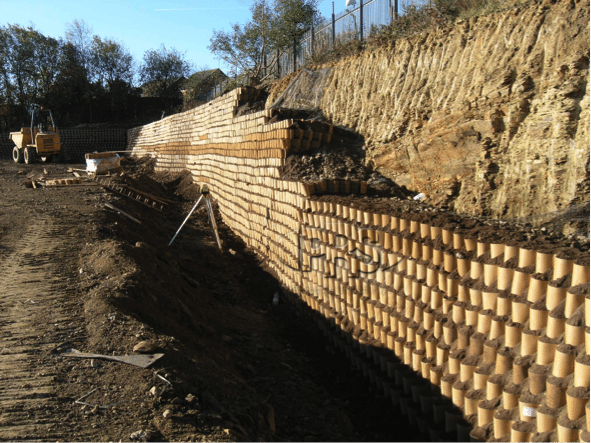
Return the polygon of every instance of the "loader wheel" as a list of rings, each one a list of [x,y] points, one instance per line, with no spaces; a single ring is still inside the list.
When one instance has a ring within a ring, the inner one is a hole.
[[[34,163],[35,156],[35,152],[34,148],[30,147],[28,147],[24,149],[24,160],[26,164],[30,164]]]
[[[48,156],[44,156],[40,157],[41,161],[41,162],[46,163],[44,162],[49,162],[52,158],[52,156],[50,155]]]
[[[59,163],[61,160],[61,152],[60,154],[56,154],[52,156],[52,159],[53,163]]]
[[[13,159],[15,163],[23,163],[23,150],[15,146],[13,149]]]

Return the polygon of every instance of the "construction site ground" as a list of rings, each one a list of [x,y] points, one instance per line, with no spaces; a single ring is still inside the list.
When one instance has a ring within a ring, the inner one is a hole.
[[[23,184],[27,179],[74,177],[68,168],[84,169],[86,165],[64,164],[18,165],[6,160],[0,163],[0,440],[85,441],[247,441],[421,441],[429,438],[410,425],[395,407],[353,370],[344,356],[330,347],[305,311],[283,301],[273,304],[274,293],[282,294],[278,282],[254,253],[217,218],[225,252],[220,253],[208,223],[206,208],[201,204],[170,248],[168,243],[199,195],[188,176],[153,172],[150,160],[123,160],[124,172],[111,178],[166,202],[161,212],[91,183],[71,186],[28,188]],[[147,369],[103,359],[73,359],[56,348],[72,347],[83,352],[119,356],[133,354],[138,343],[144,352],[165,354]],[[138,223],[104,206],[108,202],[142,222]]]

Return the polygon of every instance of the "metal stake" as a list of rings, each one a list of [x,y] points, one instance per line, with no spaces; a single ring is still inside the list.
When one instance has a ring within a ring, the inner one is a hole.
[[[173,242],[189,218],[197,207],[203,197],[203,193],[198,200],[179,228],[169,243],[168,246],[170,246]]]
[[[209,190],[207,186],[203,185],[200,189],[201,196],[200,197],[194,206],[181,225],[168,245],[169,246],[171,245],[189,218],[197,207],[203,197],[205,197],[205,203],[209,218],[213,229],[217,244],[221,252],[223,252],[221,241],[219,237],[218,229],[215,220],[213,208],[209,196]]]
[[[206,203],[210,219],[216,240],[219,248],[222,253],[223,251],[219,235],[216,222],[215,221],[214,214],[210,199],[206,196]]]

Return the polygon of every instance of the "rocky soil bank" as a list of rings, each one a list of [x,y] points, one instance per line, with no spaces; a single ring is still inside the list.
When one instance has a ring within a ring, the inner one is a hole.
[[[320,105],[325,118],[334,123],[352,129],[365,138],[366,160],[398,184],[426,194],[430,204],[464,213],[509,218],[544,214],[589,201],[589,0],[537,0],[514,6],[494,14],[458,21],[452,26],[397,41],[391,46],[344,59],[333,65]],[[273,103],[289,82],[287,78],[275,84],[266,105]]]

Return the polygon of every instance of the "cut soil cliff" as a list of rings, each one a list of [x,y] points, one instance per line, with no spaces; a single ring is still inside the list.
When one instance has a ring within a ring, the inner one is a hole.
[[[589,200],[589,1],[534,1],[492,15],[457,21],[453,26],[396,41],[392,46],[341,60],[333,68],[325,88],[321,106],[324,116],[336,124],[351,128],[365,137],[368,161],[373,161],[378,171],[402,185],[426,194],[430,203],[465,213],[508,218],[542,214]],[[279,85],[269,98],[268,105],[277,96]]]

